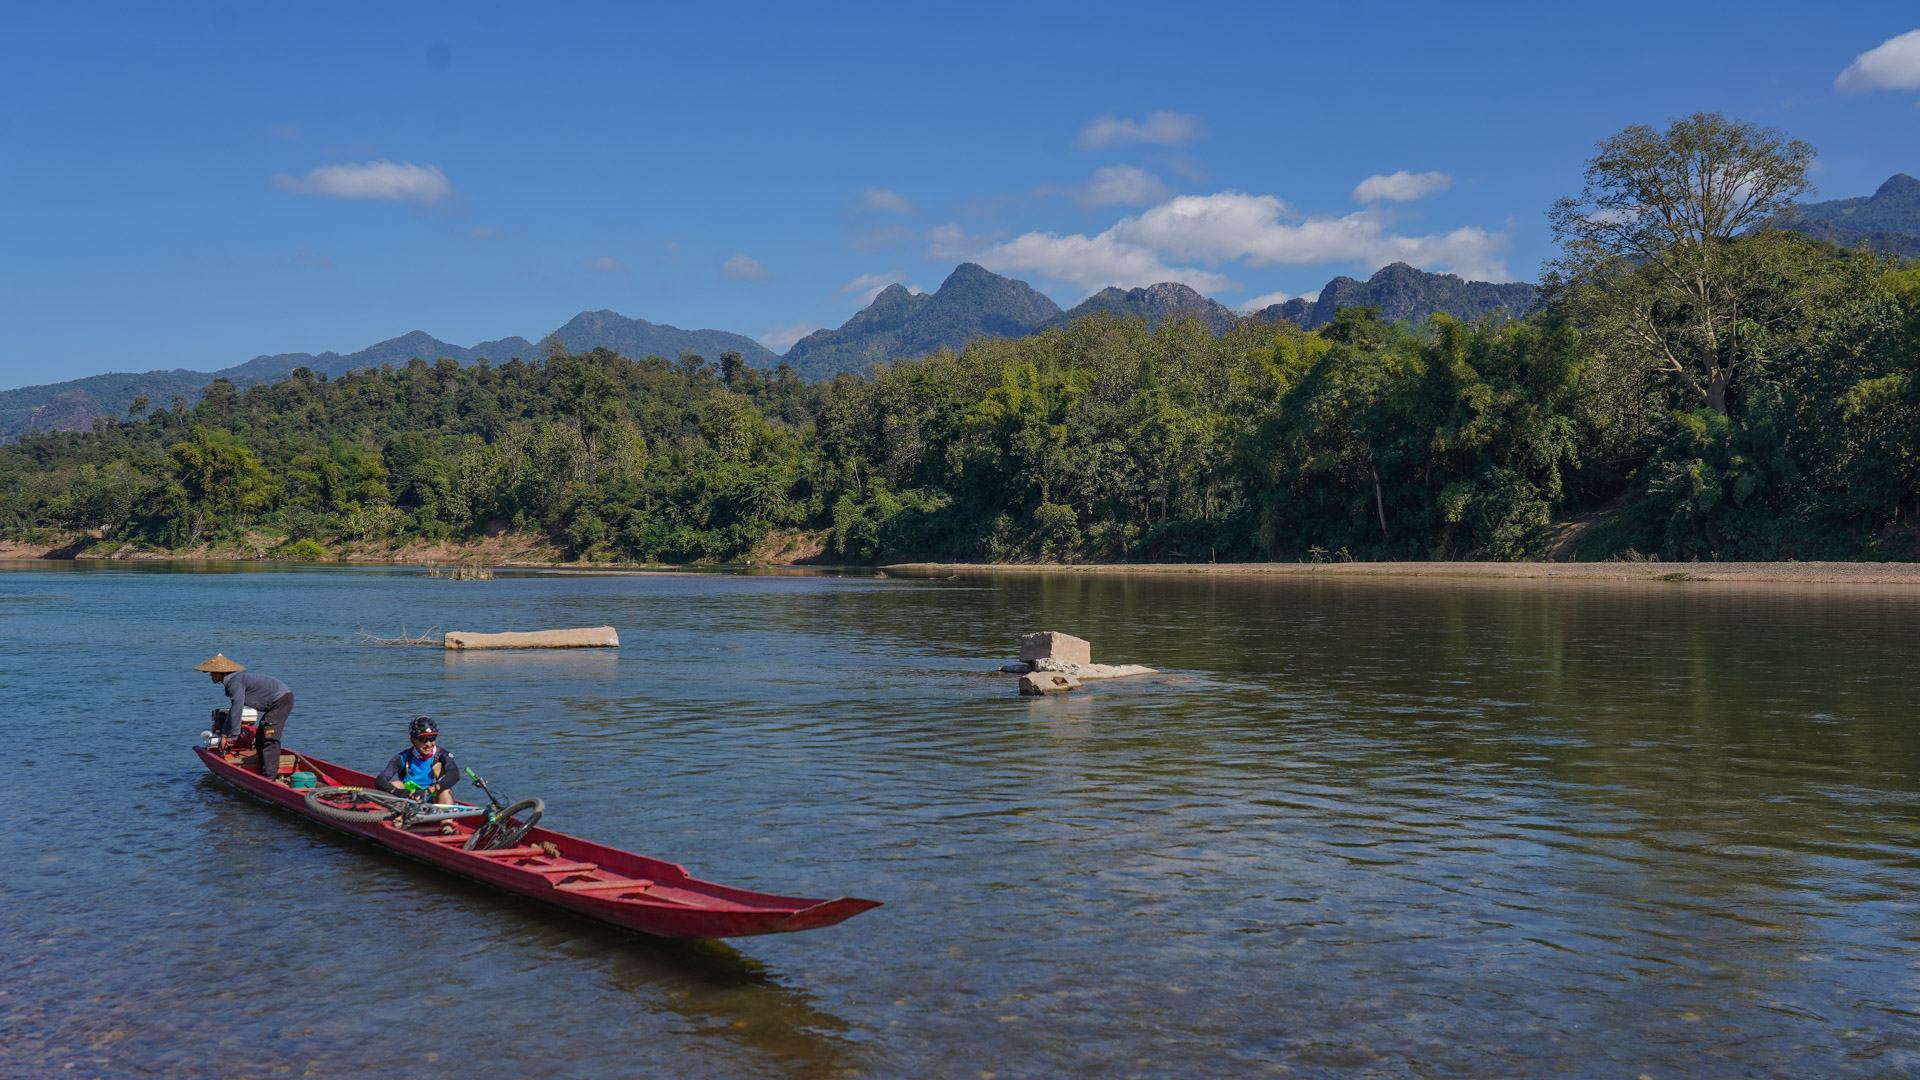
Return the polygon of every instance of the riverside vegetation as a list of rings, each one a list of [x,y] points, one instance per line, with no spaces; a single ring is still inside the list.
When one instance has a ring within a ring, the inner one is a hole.
[[[1098,314],[1018,340],[992,338],[817,383],[747,365],[739,355],[629,358],[604,349],[497,365],[418,360],[332,379],[306,371],[240,392],[216,379],[199,400],[97,421],[92,432],[34,434],[0,448],[0,530],[17,539],[94,529],[101,547],[176,550],[266,536],[287,557],[323,558],[344,542],[438,540],[478,535],[490,521],[546,535],[572,559],[735,560],[785,535],[812,534],[832,559],[1149,560],[1536,558],[1552,549],[1580,559],[1920,558],[1920,272],[1888,256],[1773,228],[1806,190],[1812,149],[1770,130],[1704,113],[1659,130],[1632,127],[1600,143],[1582,192],[1552,209],[1561,255],[1549,268],[1541,309],[1521,320],[1386,322],[1373,307],[1349,307],[1313,333],[1282,320],[1244,318],[1220,335],[1194,317],[1159,324]]]

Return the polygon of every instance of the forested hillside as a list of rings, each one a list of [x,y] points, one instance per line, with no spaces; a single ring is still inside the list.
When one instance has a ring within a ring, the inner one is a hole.
[[[33,431],[87,430],[100,415],[120,415],[140,396],[157,403],[169,403],[176,394],[193,403],[207,383],[219,377],[240,388],[280,380],[298,368],[330,376],[388,365],[404,365],[413,358],[447,358],[469,364],[485,358],[495,363],[543,355],[540,347],[520,336],[482,342],[470,348],[444,342],[423,331],[412,331],[346,355],[334,352],[261,355],[247,362],[208,373],[181,369],[140,373],[115,373],[0,392],[0,442]],[[757,342],[737,334],[714,330],[685,330],[603,311],[580,313],[545,338],[578,352],[604,347],[636,356],[655,354],[677,357],[683,350],[713,355],[728,351],[739,351],[748,363],[771,368],[779,359]]]
[[[1905,174],[1897,174],[1883,183],[1872,196],[1825,201],[1795,206],[1774,223],[1843,247],[1860,248],[1903,257],[1920,256],[1920,180]]]
[[[1812,149],[1753,126],[1706,114],[1660,132],[1634,127],[1604,142],[1582,190],[1551,213],[1563,254],[1548,277],[1546,306],[1521,320],[1389,322],[1373,307],[1350,307],[1312,333],[1283,320],[1241,320],[1220,336],[1198,317],[1149,321],[1099,312],[1025,338],[977,338],[967,346],[809,385],[786,365],[764,373],[737,355],[628,358],[606,348],[496,365],[417,361],[330,379],[309,371],[243,391],[216,379],[196,405],[145,403],[89,432],[40,434],[0,448],[0,529],[15,538],[94,529],[97,549],[177,550],[250,536],[294,557],[322,557],[349,541],[455,538],[502,526],[547,536],[579,560],[732,560],[780,533],[814,533],[831,559],[1148,560],[1523,558],[1803,559],[1920,557],[1920,269],[1765,226],[1803,189]],[[1681,148],[1702,145],[1743,168],[1689,175]],[[1701,197],[1713,213],[1621,211]]]

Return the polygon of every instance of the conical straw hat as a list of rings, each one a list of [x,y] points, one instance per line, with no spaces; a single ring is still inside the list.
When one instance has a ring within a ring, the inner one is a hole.
[[[195,667],[195,670],[213,673],[235,673],[245,670],[244,666],[226,657],[222,654],[216,654],[215,656]]]

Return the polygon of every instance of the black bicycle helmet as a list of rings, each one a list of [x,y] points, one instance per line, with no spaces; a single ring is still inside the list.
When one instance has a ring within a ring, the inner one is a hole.
[[[437,735],[438,731],[436,723],[430,716],[418,716],[409,723],[409,732],[410,738],[431,733]]]

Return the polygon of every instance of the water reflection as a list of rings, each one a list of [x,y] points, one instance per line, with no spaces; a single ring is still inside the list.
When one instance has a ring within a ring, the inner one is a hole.
[[[273,818],[272,829],[298,830],[302,844],[328,862],[313,870],[331,900],[347,910],[386,910],[386,920],[427,925],[437,943],[450,921],[471,936],[457,954],[481,959],[499,947],[527,953],[527,972],[547,973],[564,964],[571,979],[590,981],[610,994],[601,1007],[674,1015],[686,1021],[672,1030],[704,1040],[728,1043],[748,1059],[778,1064],[782,1076],[829,1077],[846,1070],[858,1049],[843,1038],[852,1025],[820,1008],[810,993],[784,985],[765,963],[722,941],[670,941],[617,930],[426,866],[274,808],[267,808],[209,776],[198,783],[209,800],[231,803],[235,812],[259,811]],[[459,985],[408,985],[403,979],[372,995],[372,986],[386,984],[377,958],[348,956],[303,966],[304,977],[354,984],[357,1003],[371,1006],[383,997],[403,1014],[421,1007],[471,1014],[533,1007],[540,994],[536,987],[479,973],[465,976]],[[221,862],[240,868],[255,860],[258,833],[220,838],[215,847]],[[497,1018],[516,1040],[524,1038],[524,1016],[505,1015]],[[567,1057],[581,1057],[581,1075],[591,1075],[590,1056],[568,1049]]]
[[[413,571],[156,572],[143,568],[6,574],[0,722],[22,735],[0,760],[0,826],[19,846],[0,883],[0,1059],[80,1075],[458,1074],[487,1080],[531,1075],[1225,1077],[1254,1075],[1887,1076],[1920,1073],[1913,898],[1920,885],[1920,735],[1910,723],[1917,599],[1904,593],[1647,584],[1117,579],[1076,575],[923,581],[795,575],[515,576],[454,584]],[[246,801],[203,777],[181,745],[211,702],[185,669],[216,645],[254,667],[297,680],[290,746],[370,769],[398,749],[408,716],[435,714],[455,752],[505,792],[546,797],[557,828],[677,861],[704,878],[803,895],[871,894],[888,905],[832,930],[707,947],[654,944],[485,890]],[[1064,698],[1022,699],[993,667],[1039,627],[1081,633],[1102,659],[1166,669]],[[354,627],[616,625],[622,649],[500,654],[366,647]],[[78,791],[102,788],[117,800],[103,813],[74,809]]]

